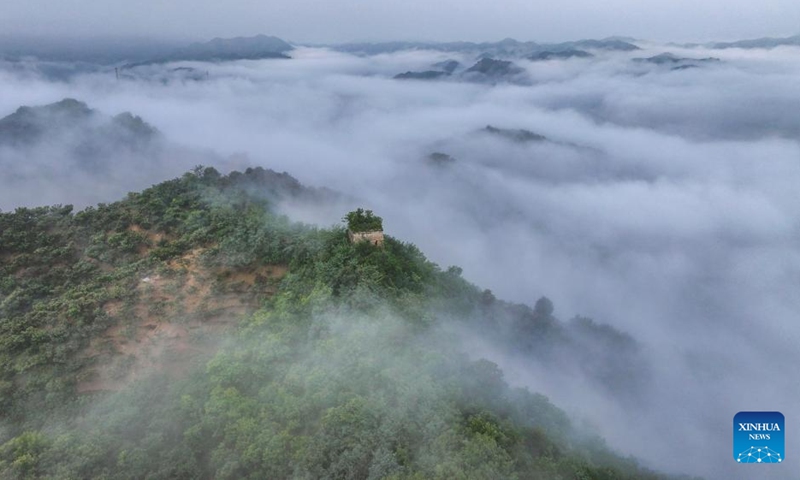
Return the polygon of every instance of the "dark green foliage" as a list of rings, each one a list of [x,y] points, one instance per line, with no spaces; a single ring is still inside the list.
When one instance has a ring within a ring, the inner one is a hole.
[[[41,412],[81,402],[73,394],[80,374],[91,362],[80,354],[92,340],[114,324],[102,308],[111,301],[134,302],[137,294],[135,287],[144,273],[152,271],[160,262],[176,258],[192,248],[200,246],[208,247],[207,261],[212,264],[232,266],[288,263],[294,256],[295,238],[311,229],[270,213],[266,197],[251,195],[252,189],[283,193],[294,186],[281,175],[258,168],[236,176],[224,177],[214,170],[199,167],[193,172],[138,193],[130,194],[126,200],[109,205],[104,204],[73,214],[71,206],[20,208],[13,212],[0,214],[0,420],[14,418],[16,423],[25,424],[32,418],[28,412]],[[143,230],[163,234],[160,243],[149,239]]]
[[[599,439],[586,439],[573,429],[567,416],[541,395],[509,387],[496,363],[468,358],[459,340],[445,327],[451,323],[523,350],[552,342],[594,352],[599,375],[614,374],[617,356],[603,364],[606,345],[635,355],[636,343],[629,337],[583,318],[564,325],[553,317],[553,303],[543,297],[534,309],[505,303],[464,280],[458,267],[441,270],[412,245],[387,236],[383,249],[349,242],[344,228],[322,230],[296,224],[270,210],[272,198],[304,191],[291,177],[259,169],[224,176],[199,166],[194,172],[115,202],[73,214],[71,207],[20,209],[0,217],[0,478],[185,478],[252,479],[275,478],[396,479],[662,479],[609,451]],[[114,322],[102,308],[110,301],[136,303],[136,286],[143,275],[201,246],[203,264],[224,271],[264,264],[288,265],[289,272],[255,315],[240,319],[233,335],[213,356],[188,367],[179,378],[157,371],[114,394],[78,395],[75,387],[88,362],[81,352]],[[380,218],[360,209],[351,213],[356,229],[381,229]]]
[[[356,210],[348,213],[343,220],[347,222],[347,227],[351,232],[382,231],[383,229],[382,218],[374,215],[372,211],[359,208]]]

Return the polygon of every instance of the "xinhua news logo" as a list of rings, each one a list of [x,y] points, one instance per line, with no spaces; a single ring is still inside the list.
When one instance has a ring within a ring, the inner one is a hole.
[[[733,451],[734,459],[740,463],[782,463],[785,459],[785,418],[780,412],[740,412],[734,416],[733,425]]]

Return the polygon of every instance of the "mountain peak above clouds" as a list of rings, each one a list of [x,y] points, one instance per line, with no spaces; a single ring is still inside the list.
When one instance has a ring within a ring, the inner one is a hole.
[[[215,38],[205,43],[194,43],[185,48],[178,50],[173,56],[185,59],[197,60],[218,59],[222,60],[235,59],[287,58],[286,54],[294,48],[291,44],[277,37],[262,34],[251,37]]]

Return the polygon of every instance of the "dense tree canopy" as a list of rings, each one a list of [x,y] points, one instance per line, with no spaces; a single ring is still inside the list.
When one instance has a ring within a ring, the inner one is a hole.
[[[370,210],[365,210],[359,207],[357,210],[349,212],[344,218],[347,224],[347,228],[352,232],[383,231],[383,221],[381,217],[377,216]]]
[[[259,169],[224,176],[212,169],[200,169],[117,202],[75,213],[70,206],[22,209],[0,215],[0,478],[135,478],[536,479],[664,479],[611,452],[599,438],[582,433],[542,395],[509,386],[495,363],[468,357],[453,329],[479,331],[533,361],[558,361],[546,347],[575,348],[578,368],[597,369],[598,381],[636,382],[638,370],[618,370],[617,350],[634,359],[638,348],[632,338],[583,318],[564,325],[552,316],[552,302],[541,300],[535,309],[503,302],[465,281],[458,266],[443,270],[427,260],[415,246],[387,237],[383,250],[348,242],[344,228],[319,229],[289,221],[271,208],[282,196],[304,194],[302,189],[282,175]],[[141,332],[167,332],[169,350],[142,371],[143,354],[135,350]],[[351,212],[358,228],[375,229],[382,221],[369,211]],[[103,389],[86,390],[100,371],[107,381]],[[231,304],[254,307],[237,310]]]

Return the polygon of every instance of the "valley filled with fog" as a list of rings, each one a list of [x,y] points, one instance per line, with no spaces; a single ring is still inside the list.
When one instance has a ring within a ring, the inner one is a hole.
[[[287,200],[278,206],[290,219],[325,227],[340,223],[344,212],[363,205],[383,217],[385,233],[414,244],[434,263],[461,266],[465,278],[505,300],[533,305],[543,295],[554,301],[557,319],[587,316],[631,335],[639,344],[647,379],[633,391],[604,388],[567,370],[550,370],[469,331],[459,331],[470,356],[498,363],[510,384],[544,394],[580,424],[604,437],[613,449],[659,471],[718,479],[753,478],[731,460],[730,427],[734,413],[749,410],[796,411],[800,385],[790,368],[800,362],[800,295],[800,82],[800,46],[755,49],[665,45],[637,41],[638,50],[586,49],[590,55],[537,59],[492,53],[512,64],[491,64],[469,71],[481,62],[473,51],[430,47],[376,51],[297,46],[285,58],[215,61],[165,59],[154,63],[84,66],[60,60],[0,59],[0,118],[14,114],[20,106],[42,107],[70,97],[85,105],[64,104],[78,113],[23,143],[0,140],[0,209],[9,212],[22,205],[73,204],[78,208],[123,198],[128,193],[183,174],[199,164],[225,172],[259,166],[292,175],[305,185],[333,190],[336,199],[324,203]],[[407,72],[440,72],[423,78],[394,78]],[[788,478],[782,470],[764,470],[760,478]],[[795,451],[799,444],[791,433],[786,450]]]

